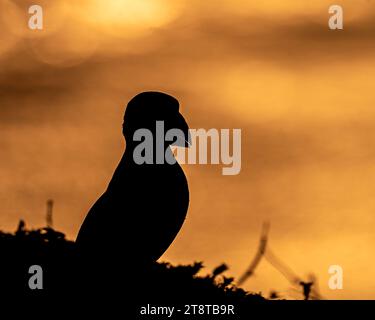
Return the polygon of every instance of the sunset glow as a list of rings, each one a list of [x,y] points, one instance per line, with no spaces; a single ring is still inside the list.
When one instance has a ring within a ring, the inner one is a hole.
[[[345,9],[345,29],[339,32],[329,30],[327,25],[329,1],[321,0],[302,5],[301,1],[213,1],[119,0],[39,1],[45,8],[45,29],[36,34],[27,29],[27,8],[33,1],[1,1],[0,10],[0,226],[6,230],[14,230],[20,217],[35,228],[44,224],[45,200],[55,199],[55,226],[74,239],[88,209],[106,188],[125,146],[121,132],[124,108],[131,97],[144,90],[163,90],[179,99],[182,111],[192,128],[242,128],[242,170],[239,176],[221,176],[221,168],[211,165],[183,165],[190,186],[191,202],[186,222],[181,233],[161,260],[179,263],[202,261],[211,268],[223,262],[230,266],[229,274],[238,277],[246,268],[256,250],[263,221],[271,221],[270,246],[301,278],[315,272],[323,296],[334,299],[375,299],[374,245],[375,207],[375,96],[373,86],[375,82],[375,3],[371,1],[339,1]],[[268,295],[271,289],[288,292],[290,284],[266,262],[262,262],[255,275],[243,285],[246,289]],[[344,272],[344,289],[333,291],[328,288],[328,267],[337,264],[342,265]]]

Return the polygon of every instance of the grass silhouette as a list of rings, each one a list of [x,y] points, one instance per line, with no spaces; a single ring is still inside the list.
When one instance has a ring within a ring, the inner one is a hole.
[[[3,281],[0,290],[7,293],[33,295],[46,295],[60,293],[69,294],[76,291],[77,287],[81,286],[79,272],[80,268],[74,242],[67,240],[64,234],[51,228],[43,228],[32,230],[26,229],[24,221],[20,221],[17,231],[13,233],[0,232],[0,250],[1,260],[0,271],[3,276]],[[261,301],[265,299],[259,294],[250,293],[234,285],[234,279],[222,275],[229,268],[224,264],[220,265],[207,275],[199,275],[203,267],[203,262],[196,262],[189,265],[179,265],[175,266],[169,263],[155,263],[144,272],[136,275],[130,274],[125,274],[121,283],[121,289],[124,294],[131,292],[135,298],[137,304],[148,303],[185,303],[189,302],[206,303],[246,304],[255,301]],[[29,269],[31,265],[40,265],[43,270],[43,290],[31,290],[28,284],[30,278]],[[108,281],[114,281],[112,276]]]

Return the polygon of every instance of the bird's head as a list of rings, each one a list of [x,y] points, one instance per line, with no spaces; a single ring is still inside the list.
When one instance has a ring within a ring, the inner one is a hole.
[[[156,121],[162,121],[163,123],[165,132],[171,129],[177,129],[181,132],[181,136],[176,137],[174,141],[166,143],[166,145],[189,147],[191,143],[191,139],[188,125],[179,111],[179,103],[177,99],[167,94],[159,92],[143,92],[131,99],[127,106],[124,117],[123,131],[127,144],[132,141],[134,133],[139,129],[147,129],[151,131],[154,137],[156,136]]]

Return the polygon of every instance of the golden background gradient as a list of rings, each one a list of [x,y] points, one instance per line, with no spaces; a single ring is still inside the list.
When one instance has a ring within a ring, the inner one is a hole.
[[[121,132],[123,109],[132,95],[145,90],[159,90],[172,94],[180,100],[182,112],[192,128],[242,128],[242,170],[239,176],[221,176],[221,166],[184,165],[191,191],[191,203],[187,220],[181,232],[162,260],[182,264],[201,259],[210,270],[223,261],[230,265],[229,275],[238,276],[245,270],[256,250],[262,221],[271,221],[270,245],[275,253],[301,276],[314,272],[318,276],[321,292],[326,298],[343,299],[375,298],[375,217],[375,3],[368,0],[334,1],[344,7],[344,31],[331,31],[328,27],[328,8],[333,2],[320,0],[227,1],[65,0],[12,1],[0,0],[0,227],[6,230],[15,230],[19,218],[25,219],[29,227],[39,227],[45,224],[45,201],[52,197],[56,203],[54,217],[55,227],[74,239],[89,208],[105,189],[125,147]],[[290,293],[288,281],[263,260],[254,276],[243,286],[247,289],[268,294],[271,289]],[[28,6],[39,3],[44,9],[44,31],[28,30]],[[332,291],[327,286],[329,265],[340,264],[344,271],[344,290]]]

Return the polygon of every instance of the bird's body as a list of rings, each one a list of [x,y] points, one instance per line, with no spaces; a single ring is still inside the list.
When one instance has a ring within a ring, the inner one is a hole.
[[[125,133],[127,140],[126,150],[105,192],[97,201],[90,210],[81,228],[76,241],[77,246],[82,255],[90,258],[90,261],[117,267],[132,264],[146,264],[157,260],[167,249],[173,241],[183,224],[187,213],[189,202],[189,193],[187,181],[183,171],[178,163],[171,164],[167,163],[161,164],[137,164],[134,160],[134,150],[136,146]],[[171,153],[170,145],[166,145],[165,151]],[[124,130],[127,121],[125,115]]]
[[[126,151],[106,191],[97,201],[89,212],[81,228],[77,241],[81,249],[93,256],[100,256],[110,260],[117,259],[122,260],[111,262],[119,263],[128,256],[134,259],[156,261],[167,249],[174,239],[181,227],[185,219],[189,202],[189,192],[186,178],[181,168],[177,162],[172,165],[167,164],[161,165],[137,165],[133,163],[132,155]]]

